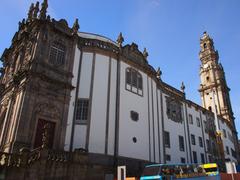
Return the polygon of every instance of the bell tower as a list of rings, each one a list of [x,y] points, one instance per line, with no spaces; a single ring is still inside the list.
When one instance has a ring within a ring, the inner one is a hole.
[[[201,82],[199,91],[201,95],[202,103],[203,107],[207,109],[212,111],[216,110],[216,113],[224,118],[229,122],[234,124],[234,119],[230,100],[229,93],[230,89],[228,87],[226,82],[224,70],[222,66],[219,62],[219,57],[218,52],[214,47],[214,43],[211,37],[205,32],[204,33],[202,38],[201,36],[200,43],[200,47],[201,49],[199,55],[201,61],[200,72],[200,76]]]

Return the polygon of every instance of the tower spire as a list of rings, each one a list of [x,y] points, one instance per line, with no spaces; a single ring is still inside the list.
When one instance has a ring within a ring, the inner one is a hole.
[[[27,20],[29,22],[31,22],[33,18],[34,5],[35,4],[31,3],[28,13],[28,17]]]
[[[41,3],[41,8],[39,17],[41,20],[45,20],[46,19],[46,15],[48,6],[48,0],[44,0],[42,4]]]
[[[35,6],[33,10],[33,18],[36,19],[39,11],[39,2],[37,1]]]

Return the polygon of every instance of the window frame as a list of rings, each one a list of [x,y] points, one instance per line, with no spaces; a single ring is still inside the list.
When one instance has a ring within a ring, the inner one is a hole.
[[[181,163],[186,163],[186,158],[182,157],[180,159]]]
[[[89,99],[87,98],[78,98],[75,105],[76,110],[75,111],[75,124],[87,124],[87,123],[89,119]],[[87,107],[88,108],[84,107],[84,103],[81,107],[81,105],[79,105],[80,110],[79,114],[80,112],[80,118],[84,116],[86,116],[86,118],[84,119],[77,119],[78,117],[77,118],[78,114],[78,103],[82,103],[79,101],[84,101],[86,102],[87,100]],[[85,115],[81,115],[81,113],[85,113]],[[88,110],[85,110],[86,109]]]
[[[205,157],[204,153],[200,153],[201,163],[204,164],[205,164]]]
[[[131,92],[142,97],[143,97],[144,94],[143,89],[143,78],[141,73],[137,70],[131,67],[127,67],[125,71],[125,88],[126,90]],[[136,90],[136,92],[132,89],[135,88]],[[133,78],[134,76],[134,80]],[[136,79],[136,83],[135,81]]]
[[[179,136],[179,150],[184,152],[185,151],[184,142],[184,137],[180,135]]]
[[[196,121],[197,127],[201,127],[201,125],[200,118],[198,117],[196,117]]]
[[[193,126],[193,118],[192,114],[189,114],[189,124],[192,124]]]
[[[223,134],[224,138],[227,138],[227,134],[225,129],[223,129]]]
[[[169,148],[171,147],[170,143],[171,145],[170,137],[170,133],[168,131],[164,131],[164,147]],[[167,140],[169,141],[166,141]]]
[[[66,54],[66,47],[62,41],[53,41],[50,45],[49,55],[48,62],[54,66],[63,66],[65,64]]]
[[[192,151],[193,155],[193,159],[194,163],[198,163],[197,152],[196,151]]]
[[[199,140],[199,146],[202,147],[203,147],[203,138],[199,136],[198,138]]]
[[[210,150],[210,140],[208,139],[206,139],[206,147],[208,153]]]
[[[196,141],[195,136],[194,134],[191,134],[191,143],[192,145],[196,145]]]
[[[230,155],[229,147],[227,145],[226,147],[226,154],[229,155]]]
[[[165,160],[167,161],[171,161],[171,155],[169,154],[165,154]]]

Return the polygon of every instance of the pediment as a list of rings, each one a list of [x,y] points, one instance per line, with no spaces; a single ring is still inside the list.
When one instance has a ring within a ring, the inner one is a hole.
[[[140,50],[138,49],[138,45],[134,43],[133,43],[130,45],[128,44],[124,46],[122,52],[123,56],[127,57],[126,58],[131,60],[137,63],[144,64],[142,65],[146,65],[148,64],[147,61]]]

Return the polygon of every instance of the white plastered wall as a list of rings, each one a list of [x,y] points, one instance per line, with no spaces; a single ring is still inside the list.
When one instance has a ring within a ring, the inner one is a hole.
[[[137,71],[142,74],[143,84],[143,96],[140,96],[129,91],[125,89],[125,69],[130,66],[125,63],[121,61],[120,85],[120,105],[119,128],[119,156],[123,156],[131,158],[141,159],[145,160],[149,160],[149,139],[148,120],[148,116],[147,85],[147,75],[141,71]],[[131,109],[139,114],[139,120],[136,122],[131,119],[130,114]],[[137,141],[135,144],[133,141],[133,137],[137,137]]]

